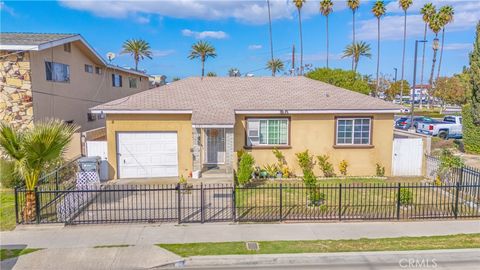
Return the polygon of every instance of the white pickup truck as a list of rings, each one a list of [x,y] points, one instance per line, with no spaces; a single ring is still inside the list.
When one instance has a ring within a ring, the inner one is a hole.
[[[441,121],[437,121],[426,123],[419,122],[416,132],[426,134],[428,135],[437,136],[444,139],[455,138],[462,138],[462,116],[447,116]]]

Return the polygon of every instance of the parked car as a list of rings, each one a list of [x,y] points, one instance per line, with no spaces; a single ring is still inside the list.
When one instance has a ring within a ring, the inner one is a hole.
[[[447,116],[441,121],[435,121],[428,123],[420,122],[417,129],[417,132],[434,136],[437,136],[444,139],[453,138],[462,138],[463,135],[462,130],[462,116]]]
[[[403,129],[405,130],[410,129],[411,125],[411,118],[409,117],[400,117],[395,123],[395,128],[399,129]],[[416,130],[418,127],[418,125],[420,122],[425,123],[431,123],[435,121],[431,118],[422,116],[417,116],[413,118],[413,126]]]

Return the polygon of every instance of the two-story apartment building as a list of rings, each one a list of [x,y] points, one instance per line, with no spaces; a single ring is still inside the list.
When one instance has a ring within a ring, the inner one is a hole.
[[[144,73],[111,65],[106,61],[78,34],[47,34],[25,33],[0,33],[0,120],[10,123],[19,128],[24,128],[30,126],[36,121],[48,118],[56,118],[79,125],[83,131],[105,126],[105,119],[100,115],[89,114],[89,108],[94,106],[143,91],[149,89],[149,77]]]

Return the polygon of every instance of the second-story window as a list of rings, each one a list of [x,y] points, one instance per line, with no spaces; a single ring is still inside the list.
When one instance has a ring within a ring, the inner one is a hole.
[[[122,87],[122,76],[118,74],[112,74],[112,86],[115,87]]]
[[[64,51],[70,53],[71,51],[71,43],[66,43],[62,46],[64,46]]]
[[[48,62],[45,62],[46,74],[46,80],[48,81],[61,82],[69,82],[70,80],[70,72],[69,65],[63,64],[62,63],[50,62],[46,61]]]
[[[99,75],[103,74],[102,73],[102,68],[100,67],[95,67],[95,73]]]
[[[132,88],[137,88],[137,78],[129,77],[129,87]]]
[[[85,72],[89,73],[93,73],[93,66],[91,65],[85,64]]]

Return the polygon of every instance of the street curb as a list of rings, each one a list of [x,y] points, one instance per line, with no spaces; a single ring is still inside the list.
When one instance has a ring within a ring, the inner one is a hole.
[[[454,253],[462,255],[469,252],[478,252],[480,255],[480,248],[478,249],[447,249],[427,250],[405,251],[384,251],[362,252],[346,252],[324,253],[279,254],[244,255],[201,256],[193,256],[186,259],[183,267],[208,267],[223,266],[227,265],[232,266],[272,265],[284,265],[299,264],[303,265],[329,263],[327,264],[335,264],[348,262],[360,257],[365,258],[369,257],[374,259],[385,260],[389,257],[399,259],[403,256],[428,256],[433,254],[446,253],[450,254]],[[178,265],[170,265],[176,267],[182,267]]]

